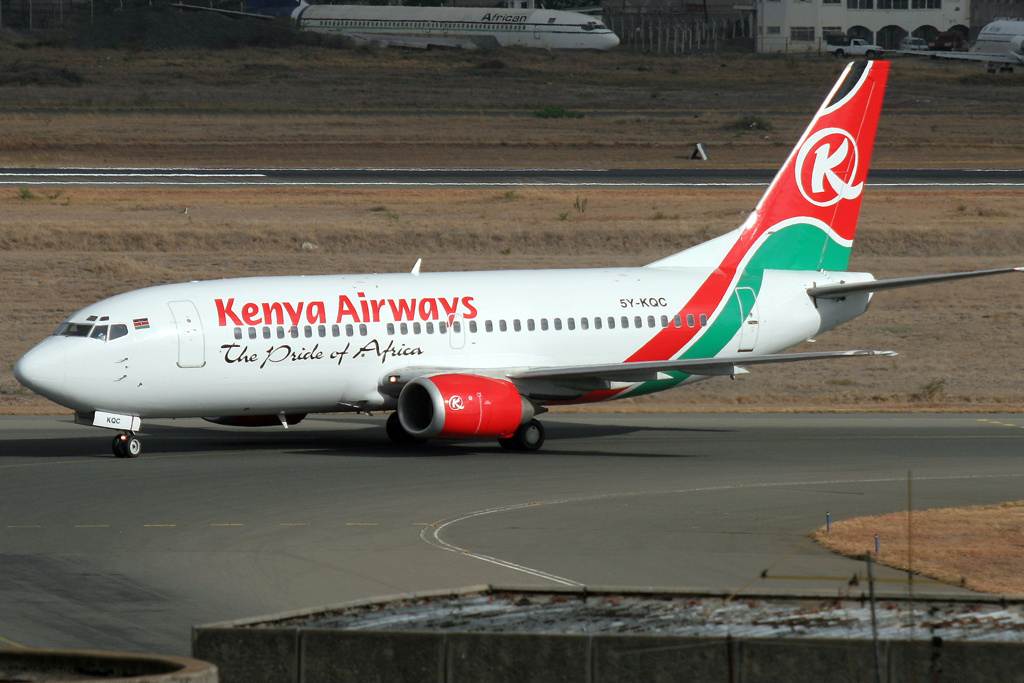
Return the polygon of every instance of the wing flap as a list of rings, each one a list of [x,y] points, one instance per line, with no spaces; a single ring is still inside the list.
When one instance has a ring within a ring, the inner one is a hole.
[[[774,363],[782,363],[866,356],[882,356],[889,357],[897,355],[895,351],[849,350],[840,351],[761,355],[757,356],[737,356],[718,358],[680,359],[673,360],[579,366],[546,367],[508,373],[507,377],[512,380],[558,380],[595,379],[618,382],[638,382],[656,380],[662,372],[682,372],[693,375],[733,375],[745,373],[744,366]]]

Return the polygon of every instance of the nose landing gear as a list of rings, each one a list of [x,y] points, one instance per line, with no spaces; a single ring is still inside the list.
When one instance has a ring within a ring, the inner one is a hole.
[[[141,452],[141,440],[132,432],[127,432],[116,435],[112,443],[112,451],[115,456],[119,458],[136,458]]]

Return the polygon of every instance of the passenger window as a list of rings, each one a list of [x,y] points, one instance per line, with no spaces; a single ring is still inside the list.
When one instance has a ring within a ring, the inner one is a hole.
[[[485,331],[489,333],[494,331],[493,330],[493,322],[490,320],[486,320],[485,323],[484,328],[485,326]]]
[[[446,334],[448,326],[446,322],[442,321],[438,323],[438,330],[440,334]],[[474,330],[471,323],[471,331],[476,331]]]
[[[277,334],[277,339],[281,339],[285,338],[285,330],[283,326],[279,326],[276,328]]]
[[[461,333],[462,329],[461,322],[456,320],[452,324],[452,329],[453,333],[457,334]]]
[[[607,319],[607,325],[608,329],[615,329],[615,318],[610,316]]]
[[[336,325],[332,325],[331,331],[333,337],[339,337],[340,335],[340,329],[339,325],[335,324]]]
[[[414,322],[413,325],[412,330],[413,328],[413,333],[417,335],[420,334],[422,330],[421,325],[419,322]]]
[[[127,325],[123,324],[116,324],[111,326],[110,331],[110,335],[109,340],[114,340],[126,336],[128,333],[128,329]]]
[[[634,327],[638,329],[643,327],[643,321],[641,316],[635,316],[634,319]]]
[[[434,334],[434,324],[431,322],[426,322],[425,325],[426,333],[429,334]]]
[[[407,335],[409,330],[408,329],[408,324],[404,322],[400,323],[400,327],[399,328],[402,335]]]
[[[652,328],[656,326],[656,321],[654,316],[648,316],[647,320],[647,324],[649,328]]]
[[[360,324],[359,328],[360,336],[367,336],[368,332],[367,327],[365,324]]]
[[[541,330],[546,332],[549,328],[548,320],[546,318],[542,318],[540,322]]]
[[[521,321],[518,319],[514,319],[513,322],[513,327],[514,331],[519,332],[523,329],[522,328]]]
[[[602,319],[599,317],[595,317],[594,320],[594,328],[598,330],[602,329]]]
[[[704,314],[700,314],[699,318],[700,322],[701,327],[707,326],[708,322],[707,316]]]
[[[567,326],[568,330],[575,330],[576,327],[575,318],[571,317],[567,319]]]
[[[327,336],[326,331],[326,326],[324,325],[318,325],[317,331],[318,337],[323,338]]]
[[[393,336],[395,333],[395,327],[393,323],[388,323],[386,327],[387,334]]]
[[[266,339],[270,339],[272,335],[271,334],[271,329],[268,327],[264,327],[262,328],[263,338]]]
[[[506,321],[502,319],[503,320],[499,320],[499,329],[502,333],[503,332],[507,331],[507,325]]]
[[[629,326],[629,320],[627,316],[622,316],[620,320],[621,326],[623,329],[627,329]]]
[[[686,318],[687,324],[687,326],[691,328],[695,326],[695,320],[693,314],[687,314]]]
[[[583,316],[580,320],[580,325],[581,329],[585,330],[589,329],[589,319]]]
[[[234,337],[236,340],[240,340],[243,338],[242,331],[241,329],[236,327],[235,329],[234,327]]]
[[[535,331],[535,327],[536,328],[534,319],[528,319],[527,322],[527,327],[528,331]]]
[[[297,326],[291,326],[289,332],[291,337],[294,338],[298,338],[299,336],[299,331]]]
[[[106,341],[108,333],[108,325],[96,325],[93,329],[90,335],[91,338],[98,339],[102,341]]]
[[[351,337],[354,336],[354,326],[351,324],[346,324],[345,329],[345,333],[347,337]]]
[[[249,339],[253,340],[257,339],[257,331],[255,327],[249,327],[248,330],[248,335]]]
[[[661,327],[663,328],[667,328],[669,324],[669,320],[667,315],[662,315],[660,321]]]
[[[304,326],[304,336],[307,338],[311,338],[313,335],[312,327],[307,325],[308,326]]]
[[[557,331],[562,329],[562,322],[560,318],[555,318],[553,322],[554,322],[554,329]]]

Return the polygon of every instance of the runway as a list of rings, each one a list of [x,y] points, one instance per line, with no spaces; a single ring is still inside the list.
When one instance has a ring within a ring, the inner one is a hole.
[[[188,654],[190,625],[395,593],[485,583],[525,585],[662,586],[765,592],[800,590],[836,594],[861,565],[831,555],[806,541],[806,534],[826,520],[906,509],[908,471],[913,472],[913,498],[916,509],[1017,500],[1024,482],[1024,418],[1005,415],[619,415],[545,415],[549,441],[539,454],[511,454],[488,442],[430,444],[423,452],[393,448],[384,436],[383,417],[315,417],[291,429],[262,431],[218,427],[194,420],[154,421],[144,424],[144,454],[138,460],[118,460],[109,455],[110,432],[72,424],[68,417],[2,417],[0,426],[0,643],[35,647],[66,647]],[[960,590],[916,583],[916,594]],[[900,593],[906,586],[894,581],[883,590]],[[882,578],[902,578],[887,569]]]
[[[195,186],[388,187],[476,186],[481,187],[569,186],[576,187],[765,187],[775,175],[775,169],[719,169],[698,167],[667,169],[468,169],[280,168],[248,169],[171,168],[0,168],[0,186],[153,186],[191,187]],[[1024,186],[1024,169],[872,169],[867,182],[872,187],[971,188]]]

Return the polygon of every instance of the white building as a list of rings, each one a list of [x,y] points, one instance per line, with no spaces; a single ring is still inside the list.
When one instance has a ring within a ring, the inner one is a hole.
[[[864,39],[888,49],[897,49],[901,38],[911,35],[929,40],[944,31],[957,30],[967,37],[969,33],[970,5],[969,0],[756,0],[756,39],[758,52],[815,51],[823,48],[823,35],[827,33],[846,33],[852,37]]]

